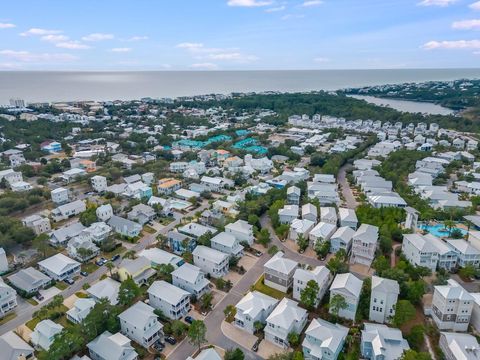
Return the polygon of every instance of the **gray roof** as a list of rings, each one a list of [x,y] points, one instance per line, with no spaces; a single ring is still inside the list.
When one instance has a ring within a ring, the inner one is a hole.
[[[296,268],[298,267],[298,263],[295,261],[284,257],[284,253],[280,251],[279,250],[266,264],[265,262],[264,268],[273,270],[284,274],[288,274]]]
[[[171,273],[172,276],[182,279],[188,282],[194,283],[196,280],[202,273],[201,269],[194,265],[187,263],[185,263]]]
[[[305,333],[306,336],[303,345],[311,350],[311,354],[318,358],[322,358],[321,349],[327,349],[335,354],[338,349],[342,344],[348,334],[349,329],[339,324],[333,324],[320,318],[312,320]],[[311,342],[308,337],[310,336],[319,342]],[[320,349],[315,349],[320,346]]]
[[[108,277],[103,280],[101,280],[87,289],[87,293],[94,297],[98,299],[104,298],[108,299],[111,304],[113,305],[117,304],[118,300],[118,295],[120,287],[120,283]]]
[[[372,292],[375,291],[379,291],[387,293],[399,294],[400,290],[398,282],[394,280],[383,278],[376,276],[372,276]]]
[[[363,242],[367,242],[376,243],[378,239],[378,233],[379,229],[377,226],[366,224],[362,224],[357,230],[354,235],[354,238],[362,240]]]
[[[257,319],[258,314],[272,306],[278,304],[279,300],[269,296],[257,291],[247,293],[237,304],[236,307],[241,313],[245,315],[249,315],[253,319]]]
[[[33,353],[33,348],[17,335],[12,331],[10,331],[0,336],[0,354],[2,354],[2,359],[7,360],[16,360],[20,359],[22,355],[25,356]]]
[[[337,274],[330,288],[330,291],[335,290],[344,290],[348,292],[353,296],[357,298],[359,297],[361,292],[363,281],[359,279],[351,273],[346,273],[342,274]]]
[[[299,307],[297,302],[294,301],[287,298],[283,298],[266,320],[268,322],[276,325],[283,329],[289,329],[291,324],[296,321],[299,323],[306,315],[307,311]]]
[[[80,263],[60,253],[57,254],[46,259],[38,263],[38,265],[43,267],[57,275],[60,274],[68,269],[76,266],[80,266]]]
[[[143,269],[150,266],[151,264],[150,260],[147,258],[143,256],[139,256],[138,258],[134,259],[123,259],[119,266],[119,268],[125,268],[129,274],[134,274]]]
[[[52,280],[48,276],[37,270],[32,267],[28,267],[30,268],[23,269],[12,275],[8,276],[8,280],[16,287],[22,290],[29,291],[33,288],[37,288],[41,283],[42,285],[47,283]]]
[[[64,242],[71,238],[76,236],[80,234],[85,228],[80,222],[75,222],[75,223],[65,226],[57,230],[55,230],[50,233],[51,237],[55,237],[59,242]]]
[[[165,301],[170,304],[175,305],[182,301],[185,296],[190,296],[190,293],[171,284],[165,281],[161,280],[162,281],[156,281],[150,286],[148,290],[148,294],[152,294],[152,295]]]
[[[178,264],[184,261],[182,258],[176,255],[158,248],[149,248],[151,249],[146,249],[140,252],[139,256],[147,258],[152,264],[157,265],[166,264],[170,264],[176,267],[180,265]]]
[[[198,245],[194,250],[192,254],[194,255],[192,256],[199,256],[200,258],[204,258],[209,260],[215,263],[215,264],[219,264],[226,260],[228,257],[228,255],[224,253],[219,251],[202,245]]]
[[[138,355],[130,344],[130,340],[125,336],[120,333],[112,334],[106,330],[105,332],[89,343],[87,345],[88,348],[106,360],[131,360],[136,359]],[[124,356],[128,353],[128,357]]]
[[[153,318],[157,319],[157,317],[154,313],[154,308],[148,305],[141,301],[136,302],[136,303],[117,316],[122,320],[128,323],[133,325],[137,328],[144,328],[150,321]],[[160,326],[163,327],[163,325]]]
[[[107,221],[107,222],[109,226],[110,226],[115,229],[128,229],[128,231],[135,229],[137,229],[141,230],[141,225],[133,221],[114,215]]]

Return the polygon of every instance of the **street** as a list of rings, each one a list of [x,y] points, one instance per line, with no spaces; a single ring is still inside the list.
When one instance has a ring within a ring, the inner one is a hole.
[[[339,171],[338,175],[337,180],[340,185],[343,197],[344,197],[346,207],[350,209],[355,209],[358,205],[358,203],[355,198],[350,187],[346,177],[346,173],[347,169],[350,165],[346,164],[340,168]]]

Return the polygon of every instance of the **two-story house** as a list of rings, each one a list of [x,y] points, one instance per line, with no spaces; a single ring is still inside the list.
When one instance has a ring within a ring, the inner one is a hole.
[[[251,334],[254,334],[255,330],[255,323],[258,322],[265,324],[266,319],[272,312],[279,302],[278,300],[262,293],[257,291],[253,291],[246,294],[236,305],[236,312],[234,325]]]
[[[339,316],[347,319],[354,320],[356,313],[362,287],[363,281],[359,279],[351,273],[346,273],[342,274],[337,274],[330,288],[330,305],[329,312],[332,313],[332,299],[337,295],[341,296],[345,301],[347,305],[345,308],[338,309],[338,314]]]
[[[106,331],[100,335],[89,343],[88,342],[87,346],[91,360],[138,360],[138,355],[133,346],[131,346],[130,339],[120,333],[112,334],[108,331]]]
[[[366,266],[370,266],[375,256],[376,248],[377,250],[378,233],[379,229],[375,226],[367,224],[362,224],[357,230],[353,236],[352,243],[352,250],[351,261],[353,264],[358,263]]]
[[[333,324],[320,318],[312,320],[305,332],[305,337],[302,343],[302,347],[305,360],[336,360],[338,357],[344,346],[349,329],[339,324]]]
[[[308,282],[313,280],[318,284],[319,290],[317,296],[316,305],[318,305],[328,289],[331,279],[332,279],[330,271],[324,266],[317,266],[311,270],[306,270],[298,267],[295,271],[293,279],[293,299],[300,301],[302,292],[307,286]]]
[[[158,321],[158,317],[154,313],[154,308],[141,301],[138,301],[118,316],[120,322],[121,332],[123,334],[140,345],[148,349],[151,346],[156,342],[163,340],[163,325]]]
[[[192,254],[193,258],[194,264],[207,274],[210,274],[211,277],[218,278],[225,276],[229,270],[229,256],[223,252],[201,245],[197,245]]]
[[[204,274],[198,266],[192,265],[188,263],[184,263],[184,264],[175,270],[171,273],[172,277],[172,284],[188,292],[193,295],[198,299],[206,293],[210,291],[209,282],[206,278]]]
[[[381,324],[364,323],[364,330],[362,330],[361,341],[361,350],[362,358],[368,360],[397,360],[401,359],[404,352],[410,349],[408,342],[403,338],[400,330],[395,328],[390,328],[385,325]]]
[[[369,320],[379,323],[390,323],[395,313],[395,309],[400,289],[398,282],[394,280],[382,278],[377,276],[372,276],[372,280],[370,301]]]
[[[265,285],[269,286],[278,290],[286,293],[291,286],[292,288],[294,274],[299,265],[296,261],[289,259],[285,257],[283,252],[279,251],[270,259],[264,264],[264,281]]]
[[[156,281],[150,286],[148,290],[150,305],[157,309],[161,310],[164,315],[172,320],[176,320],[180,319],[187,314],[190,309],[190,293],[162,280],[160,281]]]

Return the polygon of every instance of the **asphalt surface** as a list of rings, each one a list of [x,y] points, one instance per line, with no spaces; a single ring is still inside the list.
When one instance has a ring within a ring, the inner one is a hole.
[[[347,208],[354,209],[358,206],[358,204],[354,196],[346,178],[346,172],[347,168],[351,165],[347,164],[346,164],[339,169],[339,174],[338,172],[337,180],[340,185],[343,197],[344,197],[346,205]]]

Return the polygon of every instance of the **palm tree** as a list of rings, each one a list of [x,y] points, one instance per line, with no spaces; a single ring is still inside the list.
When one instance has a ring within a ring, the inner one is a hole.
[[[448,236],[452,235],[451,234],[452,229],[455,227],[455,222],[452,220],[445,220],[444,223],[445,228],[449,229],[448,230]]]
[[[123,255],[123,259],[133,259],[135,258],[135,254],[136,254],[134,250],[130,250],[128,251]]]
[[[115,267],[114,263],[110,261],[108,262],[104,265],[108,268],[110,275],[111,278],[113,276],[112,271]]]

